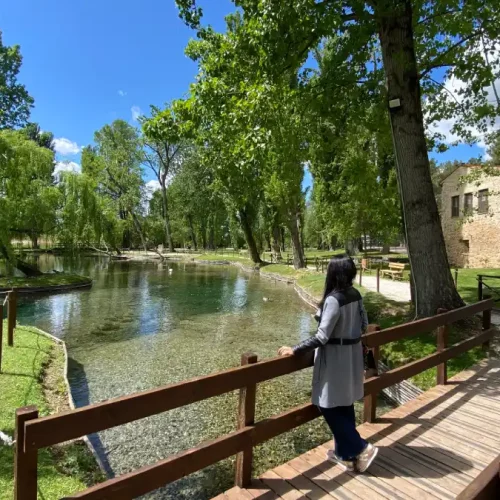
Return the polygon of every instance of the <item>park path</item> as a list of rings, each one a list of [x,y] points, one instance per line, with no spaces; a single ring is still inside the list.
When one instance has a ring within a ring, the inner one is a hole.
[[[392,280],[380,278],[380,288],[379,292],[383,295],[392,300],[400,302],[409,302],[411,299],[410,287],[409,282]],[[377,291],[376,280],[375,276],[363,274],[362,279],[362,286],[371,291]]]

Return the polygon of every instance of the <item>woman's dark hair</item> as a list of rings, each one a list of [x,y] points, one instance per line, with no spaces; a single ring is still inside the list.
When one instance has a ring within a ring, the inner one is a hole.
[[[327,296],[334,291],[341,291],[351,287],[356,276],[357,271],[356,266],[352,258],[347,254],[345,255],[333,257],[328,264],[323,297],[320,303],[320,309],[322,309]]]

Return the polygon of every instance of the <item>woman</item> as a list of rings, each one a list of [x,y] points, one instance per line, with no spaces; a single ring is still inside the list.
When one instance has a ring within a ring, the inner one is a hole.
[[[312,403],[318,406],[333,434],[335,442],[335,451],[328,451],[328,459],[337,462],[345,471],[365,472],[376,457],[378,449],[361,438],[356,428],[354,402],[363,398],[364,367],[361,337],[367,326],[368,322],[361,295],[353,286],[356,273],[356,266],[351,258],[346,255],[332,258],[328,265],[324,292],[318,313],[319,326],[316,335],[293,347],[280,347],[279,356],[299,355],[315,350],[312,397]]]

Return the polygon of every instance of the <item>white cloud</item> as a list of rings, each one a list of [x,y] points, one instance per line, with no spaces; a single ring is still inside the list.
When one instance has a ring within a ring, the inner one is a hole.
[[[74,155],[79,153],[81,149],[77,144],[77,143],[70,140],[66,138],[62,137],[63,138],[54,138],[54,146],[56,153],[63,155]]]
[[[118,90],[118,95],[121,97],[123,97],[127,95],[127,92],[123,90]]]
[[[58,177],[61,172],[68,172],[81,173],[81,165],[75,162],[69,161],[59,161],[61,162],[57,162],[55,166],[53,176]]]
[[[138,118],[142,115],[142,111],[140,107],[138,106],[133,106],[131,107],[132,119],[134,121],[138,121]]]
[[[149,195],[152,196],[154,192],[160,190],[161,188],[160,184],[158,180],[151,180],[147,182],[146,183],[146,189]]]

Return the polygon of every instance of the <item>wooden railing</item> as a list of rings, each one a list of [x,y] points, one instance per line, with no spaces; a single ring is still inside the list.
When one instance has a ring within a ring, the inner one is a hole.
[[[70,497],[92,499],[115,499],[132,498],[142,495],[233,455],[237,455],[235,483],[239,486],[247,486],[251,480],[253,447],[318,417],[320,412],[313,404],[307,403],[259,422],[254,422],[255,412],[256,384],[312,366],[313,355],[280,357],[259,362],[254,354],[247,354],[242,356],[242,366],[207,376],[110,400],[39,419],[36,407],[27,407],[16,410],[15,500],[35,500],[37,495],[37,450],[134,421],[239,389],[239,413],[237,430],[155,463],[96,485]],[[446,361],[478,345],[488,343],[495,331],[490,329],[491,299],[477,304],[441,314],[437,316],[384,330],[373,324],[364,338],[365,343],[377,353],[380,345],[412,335],[438,329],[438,352],[422,359],[365,380],[365,420],[374,421],[377,394],[383,389],[434,366],[439,366],[438,383],[446,383]],[[454,322],[483,312],[483,332],[450,347],[445,346],[449,325]]]
[[[7,305],[7,343],[11,348],[14,344],[14,332],[17,320],[17,295],[15,290],[9,291],[11,292],[0,293],[0,374],[2,370],[3,340],[3,323],[4,309]]]

